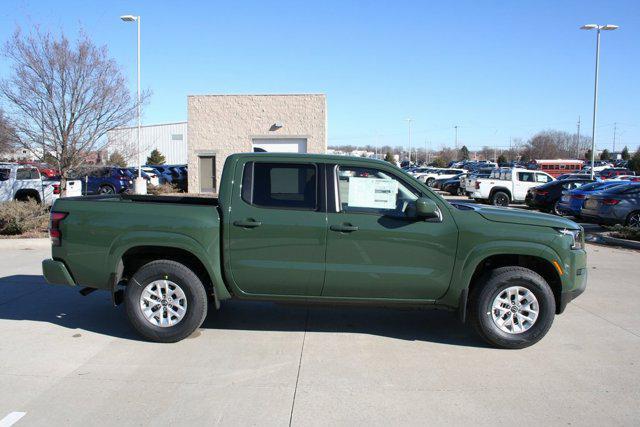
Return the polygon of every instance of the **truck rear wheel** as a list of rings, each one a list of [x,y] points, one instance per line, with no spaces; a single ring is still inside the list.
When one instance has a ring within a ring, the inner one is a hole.
[[[533,271],[522,267],[513,266],[498,268],[488,273],[473,291],[470,297],[470,319],[474,328],[483,339],[495,347],[507,349],[518,349],[530,346],[541,340],[550,328],[553,322],[556,308],[554,295],[550,287],[542,277]]]
[[[505,192],[501,191],[497,191],[492,195],[491,199],[491,203],[496,206],[501,206],[506,207],[510,204],[510,199],[509,195]]]
[[[207,294],[201,281],[195,273],[183,264],[169,260],[158,260],[149,263],[140,268],[129,281],[125,291],[125,302],[128,319],[138,333],[151,341],[167,343],[179,341],[189,336],[202,325],[207,313]]]

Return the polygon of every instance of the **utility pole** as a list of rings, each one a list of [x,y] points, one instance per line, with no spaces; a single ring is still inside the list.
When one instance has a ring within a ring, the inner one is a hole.
[[[458,125],[454,125],[455,133],[455,146],[456,152],[458,149]]]
[[[613,149],[612,153],[615,153],[616,147],[616,136],[617,126],[617,122],[614,122],[613,139]]]
[[[428,146],[427,137],[425,137],[425,142],[424,140],[425,148],[425,164],[428,165],[428,155],[429,157],[428,150]]]
[[[411,163],[411,124],[413,120],[414,119],[408,118],[406,120],[408,123],[408,144],[409,162],[409,166]]]
[[[577,140],[576,153],[577,159],[580,159],[580,133],[581,119],[579,115],[577,125]]]

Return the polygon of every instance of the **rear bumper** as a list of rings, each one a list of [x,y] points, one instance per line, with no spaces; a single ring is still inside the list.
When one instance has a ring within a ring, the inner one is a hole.
[[[51,259],[46,259],[42,262],[43,274],[47,283],[52,284],[62,285],[69,286],[77,286],[67,268],[63,262]]]

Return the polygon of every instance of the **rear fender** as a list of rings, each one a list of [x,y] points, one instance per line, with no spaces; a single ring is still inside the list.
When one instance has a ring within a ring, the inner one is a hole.
[[[207,271],[211,279],[216,296],[220,301],[231,297],[224,284],[220,268],[221,264],[219,238],[214,238],[207,248],[201,245],[198,241],[184,234],[153,231],[137,231],[124,234],[116,239],[111,246],[107,262],[107,271],[114,272],[119,271],[121,260],[126,251],[132,248],[142,246],[152,246],[182,249],[194,255],[200,261]],[[117,277],[112,285],[115,292],[118,280]]]

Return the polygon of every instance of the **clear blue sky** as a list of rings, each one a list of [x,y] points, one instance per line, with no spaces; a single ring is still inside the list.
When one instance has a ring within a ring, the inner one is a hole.
[[[142,14],[142,85],[154,93],[144,114],[145,124],[186,120],[186,96],[192,94],[225,93],[326,93],[328,100],[329,144],[364,144],[376,142],[398,145],[407,143],[406,117],[413,117],[414,143],[423,146],[426,137],[434,148],[453,143],[453,124],[459,124],[459,141],[474,149],[486,145],[508,147],[510,138],[527,138],[540,129],[575,131],[579,115],[582,119],[582,133],[590,135],[593,89],[595,33],[577,29],[585,23],[615,23],[622,28],[602,35],[598,147],[611,149],[614,122],[618,123],[619,144],[637,147],[640,141],[640,1],[591,0],[573,1],[316,1],[63,1],[4,0],[0,13],[0,41],[4,42],[18,24],[26,30],[36,25],[74,37],[81,27],[99,44],[105,44],[130,76],[131,88],[135,88],[135,26],[119,21],[120,14]],[[7,74],[7,64],[0,64],[0,76]]]

